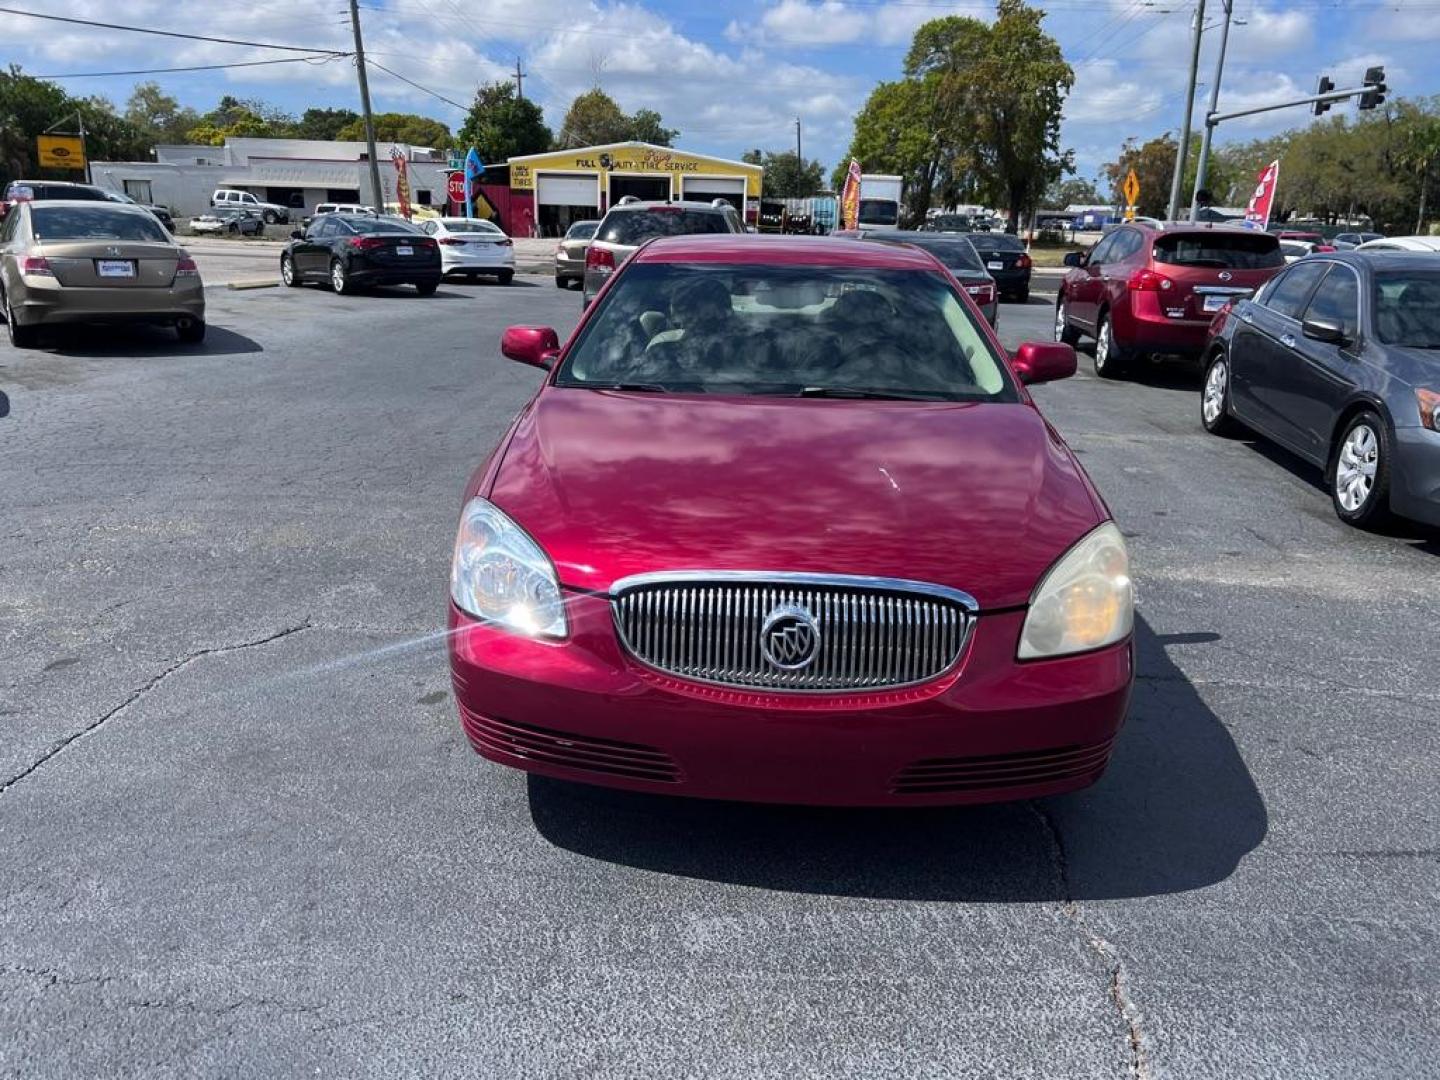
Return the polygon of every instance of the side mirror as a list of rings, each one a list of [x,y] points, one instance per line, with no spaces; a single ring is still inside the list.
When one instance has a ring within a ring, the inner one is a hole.
[[[1012,358],[1012,367],[1023,384],[1035,384],[1067,378],[1077,374],[1077,359],[1073,347],[1061,343],[1039,342],[1027,342],[1019,345]]]
[[[559,352],[560,345],[557,333],[553,328],[532,326],[511,326],[504,331],[501,343],[501,353],[509,359],[547,370],[551,368]]]
[[[1332,320],[1322,319],[1307,319],[1302,324],[1302,333],[1304,337],[1325,343],[1340,345],[1347,343],[1347,339],[1342,325]]]
[[[1084,254],[1079,252],[1067,252],[1063,259],[1063,264],[1068,267],[1084,267],[1086,260]]]
[[[293,240],[305,240],[305,233],[299,230],[292,230],[289,237]]]

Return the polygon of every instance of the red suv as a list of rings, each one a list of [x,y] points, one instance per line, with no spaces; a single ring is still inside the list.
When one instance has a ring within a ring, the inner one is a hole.
[[[1248,297],[1286,263],[1275,235],[1234,227],[1181,223],[1158,227],[1129,223],[1114,230],[1087,253],[1070,253],[1064,260],[1070,268],[1060,285],[1055,322],[1055,340],[1074,346],[1084,333],[1095,337],[1094,370],[1101,378],[1121,378],[1133,361],[1147,353],[1181,354],[1199,359],[1214,315],[1231,300]]]

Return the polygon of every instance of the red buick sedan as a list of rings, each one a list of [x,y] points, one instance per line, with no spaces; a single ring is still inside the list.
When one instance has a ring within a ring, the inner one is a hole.
[[[1126,710],[1133,680],[1132,593],[1125,542],[1077,459],[1036,408],[1023,385],[1073,374],[1075,355],[1067,344],[1025,344],[1009,359],[977,309],[933,256],[912,248],[842,240],[741,236],[672,237],[647,244],[606,285],[564,347],[550,328],[511,327],[501,351],[549,374],[465,492],[452,569],[449,644],[453,681],[466,734],[479,754],[499,763],[572,781],[724,799],[842,805],[919,805],[1024,798],[1082,788],[1102,775]]]

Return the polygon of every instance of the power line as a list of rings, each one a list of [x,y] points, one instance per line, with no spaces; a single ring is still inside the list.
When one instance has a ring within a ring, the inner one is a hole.
[[[415,88],[437,99],[463,111],[468,111],[470,107],[454,101],[390,69],[371,59],[370,65]]]
[[[120,71],[82,72],[36,75],[31,77],[43,80],[51,80],[96,77],[127,76],[242,68],[291,63],[326,63],[354,54],[344,53],[325,53],[312,56],[292,57],[260,61],[147,69],[137,69]]]
[[[46,14],[5,7],[0,7],[1,13],[85,26],[190,40],[310,54],[321,53],[338,56],[350,55],[332,50],[320,50],[313,47],[304,47],[183,33],[130,25],[109,23],[72,17]]]

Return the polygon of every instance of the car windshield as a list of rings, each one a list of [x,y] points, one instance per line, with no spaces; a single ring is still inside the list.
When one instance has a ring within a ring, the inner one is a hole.
[[[441,223],[447,231],[453,233],[472,233],[503,234],[501,229],[487,221],[478,220],[446,220]]]
[[[637,245],[653,237],[708,233],[726,233],[730,231],[724,216],[719,212],[684,210],[677,207],[658,207],[642,210],[627,210],[614,213],[605,218],[598,238],[607,242],[625,245]]]
[[[420,233],[419,229],[402,221],[380,219],[376,218],[357,217],[346,219],[346,224],[357,233],[365,234],[392,233]]]
[[[977,251],[984,253],[994,251],[1022,252],[1026,249],[1024,243],[1018,236],[1002,233],[971,233],[968,238]]]
[[[956,401],[1017,401],[1003,362],[944,276],[920,270],[795,266],[644,263],[630,267],[608,292],[557,374],[557,386],[747,395],[869,397]]]
[[[42,240],[82,239],[118,240],[169,243],[169,238],[155,219],[147,213],[125,210],[107,202],[97,207],[37,206],[31,211],[35,238]]]
[[[1395,346],[1425,349],[1440,349],[1440,272],[1403,271],[1377,274],[1375,281],[1375,318],[1377,334],[1382,342]]]
[[[573,224],[565,235],[565,239],[589,239],[593,237],[599,223],[592,221],[587,221]]]
[[[1274,268],[1285,265],[1278,238],[1269,234],[1257,233],[1205,231],[1190,233],[1168,233],[1156,238],[1153,249],[1155,262],[1165,265],[1249,270]]]
[[[953,272],[985,273],[984,267],[975,249],[968,240],[960,237],[938,237],[933,235],[898,233],[874,233],[872,238],[894,243],[907,243],[931,253],[944,265]]]

